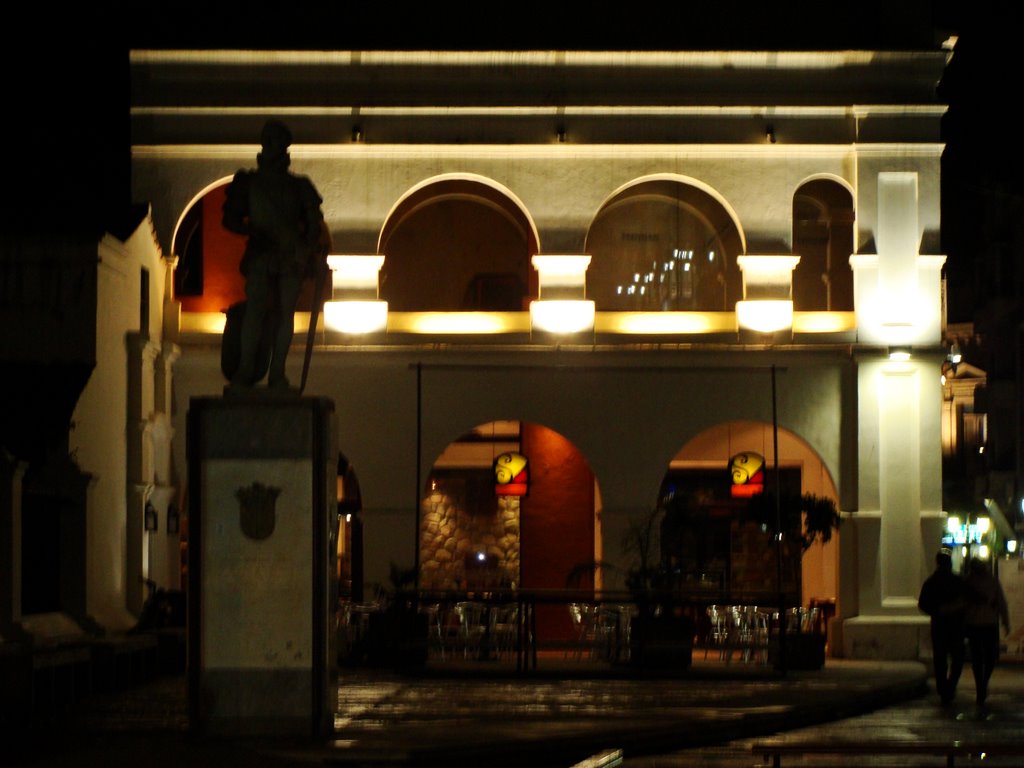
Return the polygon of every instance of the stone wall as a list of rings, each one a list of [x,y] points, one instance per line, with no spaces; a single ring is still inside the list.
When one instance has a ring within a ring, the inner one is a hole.
[[[514,587],[519,584],[520,552],[519,519],[520,503],[518,497],[496,497],[496,508],[470,509],[465,495],[456,484],[439,484],[422,502],[420,540],[421,588],[429,590],[454,590]]]

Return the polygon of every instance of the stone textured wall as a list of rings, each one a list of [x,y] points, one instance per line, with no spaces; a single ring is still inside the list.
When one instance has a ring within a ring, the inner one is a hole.
[[[515,497],[497,497],[497,510],[473,511],[467,510],[466,498],[455,488],[440,484],[422,501],[420,539],[421,587],[425,589],[476,589],[518,586],[520,579],[519,499]],[[483,566],[474,566],[475,556],[481,552],[488,556]]]

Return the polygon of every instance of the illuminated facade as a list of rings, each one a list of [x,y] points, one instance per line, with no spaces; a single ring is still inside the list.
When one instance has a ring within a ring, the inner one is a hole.
[[[132,54],[133,198],[149,203],[156,241],[177,274],[163,286],[161,372],[171,402],[142,410],[171,416],[157,430],[172,446],[158,504],[185,505],[185,427],[190,397],[221,394],[220,337],[226,309],[241,297],[236,248],[219,227],[218,196],[236,169],[253,165],[261,125],[268,116],[283,118],[293,131],[292,168],[311,177],[321,192],[334,255],[370,256],[378,279],[335,275],[327,300],[368,300],[384,328],[340,326],[346,307],[329,304],[320,318],[305,394],[331,398],[337,406],[340,449],[359,478],[366,582],[386,582],[389,565],[420,564],[419,519],[438,510],[426,481],[446,467],[490,466],[494,456],[458,458],[458,438],[494,422],[539,425],[572,443],[593,475],[587,522],[574,545],[601,560],[623,562],[620,542],[632,522],[652,509],[668,471],[721,466],[743,450],[755,451],[773,466],[772,423],[777,409],[780,467],[800,471],[802,490],[834,497],[845,519],[836,544],[804,556],[802,598],[835,598],[832,652],[855,658],[916,658],[927,629],[915,598],[946,525],[941,492],[941,272],[938,83],[950,54],[936,50],[910,53],[295,52],[137,51]],[[149,577],[174,587],[177,536],[163,533]],[[310,313],[300,311],[288,376],[298,383]],[[530,491],[522,505],[539,504],[546,471],[530,457]],[[571,311],[572,326],[542,325],[564,307]],[[897,346],[912,353],[906,362],[889,361]],[[603,586],[619,588],[623,576],[609,573]],[[127,539],[130,563],[143,539]]]

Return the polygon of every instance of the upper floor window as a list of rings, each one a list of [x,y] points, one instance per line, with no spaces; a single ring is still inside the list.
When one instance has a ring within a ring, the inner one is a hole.
[[[741,239],[733,220],[722,204],[706,191],[681,181],[661,179],[641,182],[625,190],[603,206],[589,230],[585,250],[593,256],[587,275],[587,294],[598,310],[627,311],[647,310],[730,311],[741,297],[742,281],[735,259],[743,250]]]

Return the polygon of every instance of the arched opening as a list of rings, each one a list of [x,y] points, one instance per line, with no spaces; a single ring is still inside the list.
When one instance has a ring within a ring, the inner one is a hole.
[[[358,479],[352,466],[344,454],[339,454],[336,481],[336,496],[338,523],[336,548],[338,592],[340,600],[360,603],[365,600],[363,549],[362,502]]]
[[[647,310],[712,311],[731,311],[736,301],[741,299],[742,280],[735,258],[743,252],[742,239],[733,218],[719,200],[696,185],[673,179],[658,179],[639,182],[619,192],[603,206],[595,218],[587,235],[586,250],[593,258],[587,274],[587,294],[598,310],[611,311]]]
[[[208,189],[192,202],[182,218],[173,238],[172,251],[179,259],[174,274],[174,294],[184,312],[226,312],[228,308],[245,300],[245,280],[239,268],[246,245],[246,238],[224,228],[221,223],[226,189],[232,179],[226,178]],[[306,280],[297,304],[297,311],[310,311],[315,286],[312,280]],[[320,240],[329,248],[330,234],[325,223]],[[325,280],[324,297],[330,297],[330,280]]]
[[[773,425],[759,422],[737,421],[717,425],[689,441],[671,460],[660,490],[660,505],[665,513],[661,524],[660,555],[663,566],[669,571],[673,586],[689,594],[706,595],[711,603],[726,597],[732,603],[748,605],[766,604],[777,607],[780,594],[789,606],[820,607],[826,621],[837,609],[838,585],[838,533],[825,542],[818,540],[804,550],[798,538],[799,531],[787,530],[779,548],[774,538],[774,486],[779,481],[783,504],[805,494],[837,503],[838,495],[833,480],[818,454],[802,438],[782,428],[778,430],[778,480],[774,476],[775,463]],[[764,461],[761,466],[763,489],[735,490],[731,462],[742,454],[753,454]]]
[[[452,442],[437,459],[427,479],[421,504],[419,550],[421,590],[452,598],[516,589],[539,595],[564,592],[568,586],[592,594],[597,586],[592,575],[574,580],[582,565],[601,560],[600,503],[594,477],[584,456],[564,436],[540,424],[506,420],[481,424]],[[565,603],[539,601],[536,611],[536,638],[539,648],[550,642],[568,641],[573,635],[572,619]],[[517,488],[507,489],[495,464],[505,454],[518,454],[527,462],[516,470]]]
[[[853,237],[854,215],[852,195],[846,187],[833,179],[814,179],[800,186],[793,197],[793,252],[801,257],[793,275],[793,291],[794,309],[801,311],[851,311],[853,307],[853,274],[849,264],[849,257],[853,252]]]
[[[524,309],[530,296],[536,295],[536,279],[529,259],[539,251],[535,230],[520,207],[498,188],[474,179],[452,178],[425,184],[402,200],[388,218],[380,237],[380,252],[386,255],[380,276],[380,295],[394,311],[520,311]]]

